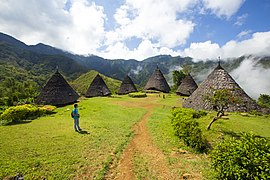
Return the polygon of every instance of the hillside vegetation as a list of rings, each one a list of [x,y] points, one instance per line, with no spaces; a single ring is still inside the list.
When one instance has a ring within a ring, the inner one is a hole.
[[[90,71],[82,75],[73,81],[71,82],[71,86],[79,93],[82,95],[85,95],[86,92],[91,83],[97,74],[99,74],[97,71],[91,70]],[[103,79],[110,90],[113,93],[117,92],[121,84],[121,81],[110,78],[102,74],[99,75],[103,78]]]
[[[16,55],[21,54],[15,59],[31,61],[36,63],[29,65],[30,71],[37,72],[35,75],[45,75],[54,70],[58,66],[66,77],[74,80],[81,74],[87,72],[87,70],[95,70],[109,77],[116,79],[123,79],[128,74],[137,85],[144,86],[156,67],[157,65],[164,74],[168,82],[172,82],[172,78],[171,74],[173,70],[180,70],[181,66],[191,66],[191,73],[199,84],[210,71],[217,66],[216,60],[211,60],[195,62],[191,57],[182,57],[178,56],[174,57],[169,55],[160,55],[148,58],[142,61],[138,61],[133,59],[130,60],[118,59],[111,60],[100,57],[94,55],[86,56],[75,55],[47,45],[39,43],[40,44],[29,46],[22,42],[12,37],[2,33],[0,33],[0,39],[1,45],[5,44],[5,47],[0,49],[5,51],[4,55]],[[257,65],[261,65],[265,68],[270,68],[269,57],[261,57],[243,56],[241,57],[235,58],[222,62],[223,67],[229,72],[236,69],[246,58],[252,58],[256,61]],[[40,68],[37,64],[43,65]],[[22,66],[21,62],[18,66]],[[1,61],[1,55],[0,57],[0,63]],[[8,52],[7,50],[8,45]]]

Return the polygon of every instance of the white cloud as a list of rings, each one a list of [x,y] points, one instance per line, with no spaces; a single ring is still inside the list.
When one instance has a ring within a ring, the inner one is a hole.
[[[249,35],[252,31],[250,30],[243,30],[245,31],[241,31],[237,36],[238,39],[241,39]]]
[[[232,40],[228,42],[223,46],[221,47],[217,44],[210,41],[195,43],[191,43],[190,47],[185,49],[179,53],[183,56],[188,56],[192,57],[196,60],[218,59],[216,58],[219,56],[223,58],[223,59],[242,56],[245,55],[256,55],[261,56],[270,55],[270,31],[266,32],[260,32],[254,33],[250,39],[239,41]]]
[[[244,55],[250,55],[250,54],[262,56],[266,55],[270,55],[270,31],[266,32],[258,32],[253,34],[251,38],[246,40],[240,41],[238,42],[233,40],[228,42],[222,47],[223,55],[223,56],[228,58],[233,57],[238,57]]]
[[[196,24],[191,20],[187,20],[186,14],[199,8],[209,9],[218,16],[224,16],[228,18],[235,14],[245,0],[229,0],[225,1],[207,0],[127,0],[115,11],[114,18],[116,22],[115,26],[109,30],[105,29],[105,24],[107,17],[102,6],[99,6],[94,3],[87,0],[71,0],[67,11],[66,0],[22,0],[18,1],[14,0],[0,2],[0,31],[11,35],[29,44],[43,43],[80,54],[96,54],[106,58],[115,59],[121,58],[128,59],[134,58],[140,60],[156,55],[163,54],[190,56],[196,59],[215,59],[219,56],[224,57],[235,57],[246,54],[258,54],[262,55],[269,54],[269,32],[256,33],[249,39],[241,41],[239,39],[246,38],[250,31],[242,31],[237,37],[238,41],[234,40],[230,41],[221,47],[216,43],[209,41],[191,43],[190,47],[180,51],[175,50],[184,45],[190,36]],[[137,39],[135,48],[129,49],[126,43],[132,39]]]
[[[86,0],[77,0],[71,1],[71,6],[69,11],[64,10],[65,6],[66,0],[59,0],[53,1],[41,0],[37,1],[33,0],[22,0],[18,1],[14,0],[10,0],[1,2],[0,9],[0,30],[9,34],[23,41],[28,44],[35,44],[41,42],[80,54],[87,54],[96,50],[104,39],[104,22],[106,17],[101,6],[98,6],[94,3],[90,3]]]
[[[102,43],[105,34],[104,27],[104,21],[106,17],[103,12],[103,8],[92,3],[91,4],[86,1],[74,1],[71,7],[70,12],[70,16],[72,20],[71,27],[67,27],[64,31],[65,32],[65,36],[69,38],[67,45],[69,46],[65,47],[73,51],[78,52],[85,54],[92,52],[99,48]]]
[[[256,99],[258,98],[260,94],[270,94],[270,85],[269,81],[270,77],[270,73],[269,69],[266,69],[257,64],[257,60],[251,57],[246,59],[242,62],[238,68],[231,72],[231,74],[239,85],[245,90],[247,94],[251,96],[252,98]]]
[[[248,14],[246,13],[242,15],[237,17],[237,19],[235,23],[234,24],[238,26],[242,26],[245,22],[248,16]]]
[[[205,41],[207,42],[191,43],[190,47],[183,50],[183,52],[181,52],[181,55],[185,57],[186,56],[193,57],[195,61],[202,60],[207,61],[205,60],[212,59],[216,59],[221,53],[221,49],[219,45],[210,41]]]
[[[138,47],[132,50],[131,50],[122,42],[118,42],[112,45],[110,45],[103,51],[98,53],[99,56],[110,59],[131,59],[142,60],[149,57],[158,55],[163,54],[170,54],[174,56],[180,55],[179,54],[179,53],[175,51],[166,47],[160,47],[156,44],[154,44],[149,40],[143,40],[138,46]]]
[[[182,12],[195,2],[191,0],[174,0],[170,1],[162,0],[151,0],[147,1],[139,0],[127,0],[125,4],[118,8],[114,17],[118,24],[118,28],[113,31],[118,34],[114,36],[114,41],[123,40],[133,37],[150,40],[152,42],[157,42],[161,48],[161,46],[165,46],[171,48],[185,43],[190,34],[193,30],[194,25],[191,21],[180,19],[176,17],[177,13]],[[109,41],[112,42],[111,35]]]
[[[213,13],[220,17],[224,16],[229,19],[231,16],[235,14],[244,2],[246,0],[203,0],[204,5],[206,9],[210,9]]]

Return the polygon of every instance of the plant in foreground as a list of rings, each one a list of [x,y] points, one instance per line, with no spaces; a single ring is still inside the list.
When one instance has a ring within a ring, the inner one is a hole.
[[[215,146],[210,155],[211,156],[212,166],[217,173],[216,175],[218,179],[270,179],[270,146],[268,141],[264,138],[260,138],[250,133],[251,134],[244,133],[240,139],[232,138],[227,139],[221,142]]]

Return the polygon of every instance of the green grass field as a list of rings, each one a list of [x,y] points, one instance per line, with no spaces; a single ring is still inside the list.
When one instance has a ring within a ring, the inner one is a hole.
[[[45,176],[48,179],[65,179],[79,177],[90,174],[92,178],[97,178],[102,177],[108,165],[109,161],[119,155],[132,136],[132,132],[131,128],[141,117],[146,111],[140,108],[127,108],[112,104],[113,98],[93,98],[82,100],[79,104],[79,110],[81,115],[80,126],[85,131],[83,135],[73,131],[73,121],[70,116],[71,106],[69,106],[57,109],[57,113],[53,115],[40,118],[27,123],[8,126],[0,126],[0,136],[1,140],[0,147],[0,179],[7,176],[13,176],[18,173],[22,173],[26,179],[40,179]]]
[[[190,173],[194,178],[201,179],[212,179],[209,164],[209,157],[205,154],[197,154],[187,147],[178,139],[174,135],[170,120],[171,107],[180,107],[183,99],[173,95],[168,96],[164,99],[155,94],[153,94],[146,98],[131,98],[127,96],[116,96],[109,98],[100,98],[82,99],[79,105],[79,110],[81,115],[80,124],[84,133],[76,133],[73,129],[73,121],[70,116],[71,105],[57,109],[55,114],[16,125],[4,126],[0,126],[0,179],[13,176],[19,173],[23,174],[26,179],[90,179],[102,179],[107,171],[111,162],[120,158],[122,152],[133,136],[132,126],[141,119],[146,112],[144,108],[125,106],[125,103],[134,104],[147,103],[156,105],[148,121],[147,125],[154,144],[164,152],[168,166],[172,172],[180,176],[186,173]],[[230,120],[219,120],[213,124],[210,131],[205,130],[213,115],[212,113],[198,120],[207,139],[214,143],[223,136],[229,135],[242,132],[251,132],[264,137],[270,137],[270,120],[269,116],[256,116],[244,117],[237,113],[233,113],[228,116]],[[150,178],[155,178],[151,171],[151,165],[146,157],[144,157],[140,154],[135,154],[134,163],[134,171],[138,179]]]

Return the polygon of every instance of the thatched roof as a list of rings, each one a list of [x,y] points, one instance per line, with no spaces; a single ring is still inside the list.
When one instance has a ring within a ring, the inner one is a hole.
[[[212,110],[212,108],[210,104],[206,99],[207,96],[211,96],[214,92],[216,90],[226,89],[230,90],[234,97],[238,99],[239,103],[228,106],[230,107],[226,110],[229,111],[233,111],[246,112],[254,110],[259,110],[259,107],[254,100],[251,99],[244,91],[234,80],[229,74],[227,71],[222,68],[219,64],[214,70],[199,86],[192,94],[189,98],[184,101],[183,106],[183,107],[188,108],[192,108],[196,110],[203,109],[208,110]]]
[[[98,73],[95,78],[94,78],[87,91],[85,96],[88,97],[107,96],[111,95],[111,93],[106,84],[102,78]]]
[[[122,82],[120,87],[118,93],[119,94],[121,95],[130,93],[135,92],[137,92],[137,89],[134,84],[130,77],[127,75]]]
[[[178,88],[176,92],[177,95],[186,96],[190,96],[197,88],[198,87],[196,83],[190,74],[188,74],[182,81]]]
[[[152,74],[147,83],[145,87],[144,86],[144,90],[155,90],[167,93],[170,91],[170,88],[165,78],[159,68],[157,66],[157,68],[153,74]]]
[[[76,102],[78,100],[79,96],[67,82],[61,74],[57,70],[55,74],[51,77],[47,83],[41,91],[35,102],[37,104],[47,104],[57,106],[62,106]]]

